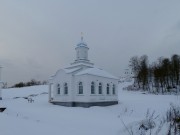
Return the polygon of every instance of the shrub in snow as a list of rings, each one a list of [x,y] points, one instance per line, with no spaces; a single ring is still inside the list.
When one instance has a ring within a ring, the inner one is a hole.
[[[151,114],[149,110],[148,109],[146,115],[145,119],[130,126],[126,126],[122,120],[122,124],[124,125],[126,133],[129,135],[150,135],[154,133],[156,129],[156,122],[155,122],[158,117],[159,116],[155,116],[155,112],[154,110]],[[159,130],[161,130],[161,128],[162,127],[157,127],[160,128]],[[157,132],[156,132],[157,134],[156,135],[159,133]]]
[[[151,129],[155,128],[156,125],[155,120],[158,116],[154,117],[156,116],[154,116],[155,112],[154,110],[151,115],[149,110],[147,110],[146,117],[146,118],[139,123],[139,127],[140,135],[145,135],[148,130],[153,130]]]
[[[174,106],[176,105],[171,104],[171,106],[169,110],[167,111],[166,115],[166,119],[169,124],[168,135],[179,135],[180,133],[180,107],[178,106]]]

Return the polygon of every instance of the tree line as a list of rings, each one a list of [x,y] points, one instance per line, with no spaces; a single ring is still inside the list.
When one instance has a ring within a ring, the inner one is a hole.
[[[17,88],[30,86],[39,85],[46,85],[47,83],[47,81],[41,81],[43,82],[39,81],[38,81],[34,79],[31,80],[27,82],[20,82],[13,85],[12,88],[14,88],[19,87]]]
[[[151,92],[159,92],[163,93],[168,92],[180,92],[180,55],[175,54],[170,57],[172,58],[167,58],[161,57],[159,58],[154,62],[150,64],[149,63],[147,54],[140,57],[136,56],[132,57],[129,62],[130,63],[130,67],[134,76],[134,82],[133,87],[136,88],[150,91]]]

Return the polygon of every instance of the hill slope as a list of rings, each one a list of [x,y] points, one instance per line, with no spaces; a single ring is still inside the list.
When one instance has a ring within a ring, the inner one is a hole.
[[[0,134],[5,135],[51,135],[49,134],[57,135],[61,134],[62,135],[124,135],[128,134],[126,127],[132,128],[144,119],[148,109],[150,113],[155,111],[155,115],[160,117],[164,115],[166,111],[169,107],[170,103],[180,104],[180,97],[173,95],[157,95],[143,94],[140,92],[132,92],[124,91],[121,89],[129,83],[121,83],[119,86],[119,104],[117,105],[105,107],[92,107],[88,108],[74,107],[66,107],[53,105],[48,102],[48,86],[38,86],[19,88],[7,89],[3,90],[3,99],[0,103],[0,106],[6,106],[7,108],[4,113],[0,113]],[[24,97],[30,96],[31,95],[34,100],[34,103],[29,103]]]

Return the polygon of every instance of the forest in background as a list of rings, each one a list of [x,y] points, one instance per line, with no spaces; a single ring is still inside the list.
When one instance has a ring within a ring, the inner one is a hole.
[[[128,89],[135,90],[142,90],[151,92],[156,93],[162,93],[162,94],[171,92],[170,93],[174,92],[175,93],[179,93],[180,91],[180,55],[175,54],[170,57],[172,58],[159,57],[156,61],[149,64],[148,57],[147,55],[144,55],[140,57],[136,56],[132,57],[131,58],[129,62],[130,63],[129,66],[131,68],[133,75],[134,80],[134,84],[133,85],[128,87]]]

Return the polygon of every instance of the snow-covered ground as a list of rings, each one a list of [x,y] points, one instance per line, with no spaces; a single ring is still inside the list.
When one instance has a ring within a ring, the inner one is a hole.
[[[3,99],[0,103],[0,107],[4,106],[8,108],[2,113],[0,113],[0,135],[125,135],[129,134],[127,128],[131,129],[130,127],[135,125],[145,119],[146,114],[148,109],[151,114],[154,110],[155,111],[154,115],[160,118],[165,115],[166,111],[169,107],[171,103],[180,104],[180,97],[173,95],[160,95],[144,94],[140,92],[125,91],[121,89],[130,83],[120,83],[119,86],[119,104],[117,105],[105,107],[92,107],[88,108],[76,107],[66,107],[54,105],[48,103],[48,86],[38,86],[19,88],[8,89],[4,89],[2,93],[3,95]],[[28,103],[27,99],[22,98],[28,96],[34,94],[33,97],[34,103]],[[166,127],[161,129],[166,130]]]

